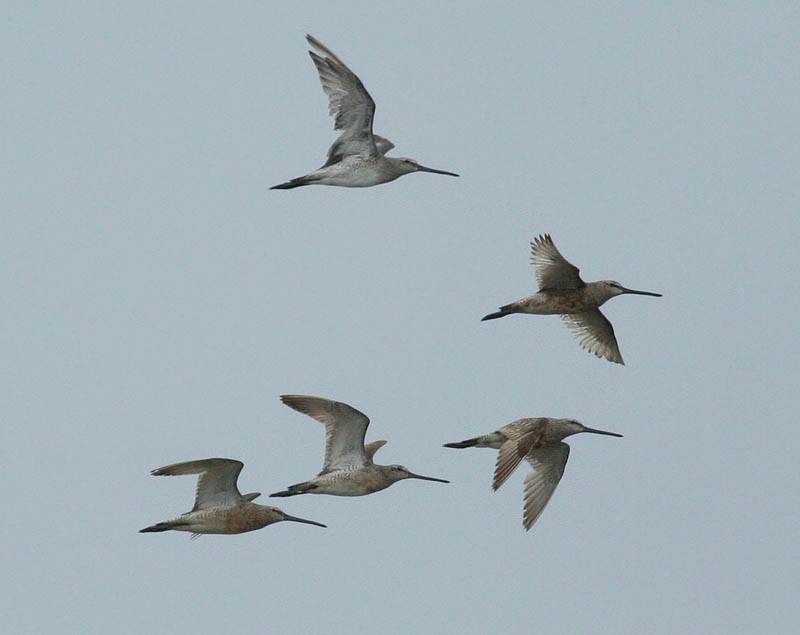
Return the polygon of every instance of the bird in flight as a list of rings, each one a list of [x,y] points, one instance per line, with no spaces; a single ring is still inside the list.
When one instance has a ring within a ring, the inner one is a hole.
[[[579,269],[570,263],[561,255],[549,235],[542,235],[531,242],[531,262],[534,266],[539,288],[536,294],[503,306],[496,312],[484,316],[481,321],[497,319],[514,313],[541,314],[559,314],[579,340],[580,346],[599,357],[603,357],[612,362],[624,364],[614,332],[613,326],[598,308],[611,298],[623,294],[634,294],[661,297],[659,293],[641,291],[625,288],[618,282],[609,280],[585,283],[579,275]]]
[[[460,176],[452,172],[425,167],[413,159],[387,157],[386,153],[395,146],[392,142],[373,133],[373,123],[375,103],[358,77],[331,51],[310,34],[305,37],[312,49],[309,53],[318,71],[323,90],[329,99],[329,110],[335,121],[334,129],[342,132],[329,149],[326,163],[316,171],[275,186],[269,189],[291,189],[302,186],[315,184],[348,187],[368,187],[392,181],[406,174],[414,172],[427,172],[455,176]]]
[[[553,494],[563,475],[571,447],[562,440],[568,436],[580,433],[589,433],[619,437],[621,434],[589,428],[575,420],[539,417],[519,419],[491,433],[454,443],[444,444],[450,448],[487,447],[499,450],[492,487],[495,491],[506,481],[524,458],[534,470],[525,477],[523,526],[528,531],[540,516]]]
[[[410,478],[447,483],[446,480],[418,475],[399,465],[376,465],[373,461],[374,453],[387,442],[377,441],[365,445],[364,440],[369,421],[367,416],[347,404],[313,396],[283,395],[280,400],[286,405],[323,423],[326,430],[326,445],[323,469],[316,477],[308,481],[289,486],[285,491],[273,493],[271,497],[285,497],[303,494],[326,494],[340,496],[362,496],[382,490],[398,481]]]
[[[194,508],[190,511],[172,520],[161,522],[141,530],[140,533],[161,532],[171,530],[191,532],[194,539],[202,534],[237,534],[256,530],[280,521],[291,521],[326,527],[321,523],[291,516],[278,508],[256,504],[251,502],[261,494],[256,492],[242,495],[237,486],[238,477],[243,467],[242,461],[223,458],[211,458],[172,464],[152,471],[152,475],[199,475]]]

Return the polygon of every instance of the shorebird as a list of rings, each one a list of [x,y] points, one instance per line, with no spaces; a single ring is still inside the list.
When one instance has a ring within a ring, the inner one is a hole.
[[[256,530],[280,521],[291,521],[327,527],[320,523],[288,515],[278,508],[252,503],[260,494],[256,492],[243,495],[238,490],[237,481],[244,464],[240,461],[222,458],[210,458],[173,464],[152,471],[152,475],[176,475],[199,474],[195,503],[192,510],[172,520],[161,522],[141,530],[140,533],[157,532],[172,530],[192,532],[192,539],[204,534],[237,534]]]
[[[578,268],[567,261],[559,252],[549,235],[540,236],[531,243],[531,262],[534,266],[540,291],[535,294],[499,308],[497,312],[483,316],[482,321],[500,318],[513,313],[542,314],[559,314],[578,339],[581,346],[598,357],[604,357],[612,362],[624,364],[612,326],[598,308],[611,298],[623,294],[633,294],[659,297],[663,294],[625,288],[618,282],[609,280],[585,283],[580,277]]]
[[[570,446],[561,440],[568,436],[584,432],[619,437],[621,434],[589,428],[575,420],[540,417],[519,419],[489,434],[454,443],[443,445],[452,448],[487,447],[499,450],[492,486],[495,491],[505,482],[524,458],[529,462],[534,471],[525,477],[525,496],[523,526],[527,531],[532,527],[549,501],[563,474],[570,450]]]
[[[410,478],[447,483],[446,480],[411,473],[406,467],[399,465],[377,465],[373,463],[374,453],[387,442],[377,441],[364,445],[364,440],[369,421],[367,416],[347,404],[317,397],[296,395],[283,395],[280,400],[288,406],[323,423],[326,429],[326,445],[323,469],[314,479],[290,486],[284,491],[273,493],[271,497],[284,497],[309,493],[342,496],[362,496],[382,490],[398,481]]]
[[[289,189],[312,184],[352,187],[368,187],[392,181],[403,175],[415,172],[428,172],[453,176],[460,176],[451,172],[426,167],[409,158],[395,158],[384,156],[395,146],[392,142],[373,133],[373,122],[375,103],[358,77],[331,51],[310,34],[305,37],[312,49],[309,53],[318,71],[323,90],[329,99],[329,112],[335,119],[334,129],[343,131],[329,149],[327,162],[316,171],[275,186],[269,189]]]

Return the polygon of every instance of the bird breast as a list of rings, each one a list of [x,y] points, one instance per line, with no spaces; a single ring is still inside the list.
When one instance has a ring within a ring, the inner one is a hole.
[[[230,508],[225,515],[225,527],[228,533],[234,534],[243,533],[259,529],[280,520],[277,514],[271,510],[259,505],[246,505]]]

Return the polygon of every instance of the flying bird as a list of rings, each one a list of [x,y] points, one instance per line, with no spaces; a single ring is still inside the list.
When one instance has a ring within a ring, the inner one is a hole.
[[[619,437],[621,434],[588,428],[576,420],[541,417],[519,419],[489,434],[476,437],[460,442],[444,444],[450,448],[487,447],[499,450],[492,487],[495,491],[506,481],[524,458],[534,470],[525,477],[523,527],[529,531],[543,511],[563,475],[571,447],[562,440],[568,436],[580,433],[589,433]]]
[[[237,481],[244,464],[240,461],[223,458],[211,458],[172,464],[152,471],[152,475],[199,475],[194,508],[190,511],[172,520],[161,522],[141,530],[140,533],[161,532],[171,530],[191,532],[194,539],[202,534],[237,534],[256,530],[277,522],[290,521],[326,527],[321,523],[291,516],[278,508],[252,503],[260,494],[256,492],[243,495],[238,490]]]
[[[289,486],[285,491],[273,493],[271,497],[285,497],[303,494],[326,494],[340,496],[362,496],[382,490],[398,481],[410,478],[447,483],[446,480],[415,474],[402,465],[378,465],[372,462],[375,452],[387,442],[382,440],[364,445],[365,434],[369,423],[368,417],[347,404],[313,396],[283,395],[280,400],[286,405],[323,423],[326,430],[326,445],[323,469],[316,477],[308,481]]]
[[[453,176],[460,176],[451,172],[425,167],[413,159],[386,157],[386,153],[395,146],[392,142],[373,133],[373,123],[375,103],[358,77],[331,51],[310,34],[305,37],[312,49],[309,53],[318,71],[323,90],[329,99],[329,110],[335,121],[334,129],[342,133],[329,149],[326,163],[319,169],[306,175],[275,186],[269,189],[291,189],[302,186],[315,184],[348,187],[368,187],[392,181],[403,175],[415,172],[428,172]]]
[[[499,308],[497,312],[483,316],[482,321],[496,319],[515,313],[540,314],[559,314],[579,340],[580,346],[599,357],[603,357],[612,362],[624,364],[612,326],[598,308],[611,298],[623,294],[633,294],[659,297],[663,294],[625,288],[618,282],[609,280],[585,283],[579,275],[579,269],[567,261],[559,252],[548,234],[535,239],[531,244],[531,262],[534,266],[540,291],[535,294]]]

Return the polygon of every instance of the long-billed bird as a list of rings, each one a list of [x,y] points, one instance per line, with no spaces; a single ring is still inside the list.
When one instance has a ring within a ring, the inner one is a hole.
[[[611,298],[623,294],[634,294],[661,297],[659,293],[634,290],[623,287],[619,282],[608,280],[585,283],[579,275],[579,269],[567,261],[559,252],[548,234],[535,239],[531,244],[531,262],[534,266],[540,291],[533,295],[503,306],[496,312],[484,316],[481,320],[492,320],[516,313],[539,314],[559,314],[579,340],[580,346],[599,357],[603,357],[612,362],[624,364],[612,326],[598,308]]]
[[[310,34],[305,37],[312,49],[309,53],[318,71],[323,90],[328,97],[330,114],[335,118],[334,129],[342,133],[329,149],[326,163],[319,169],[306,175],[275,186],[269,189],[291,189],[302,186],[315,184],[348,187],[368,187],[392,181],[403,175],[415,172],[427,172],[455,176],[460,176],[451,172],[425,167],[413,159],[387,157],[386,153],[395,146],[392,142],[373,133],[373,123],[375,103],[358,77],[331,51]]]

